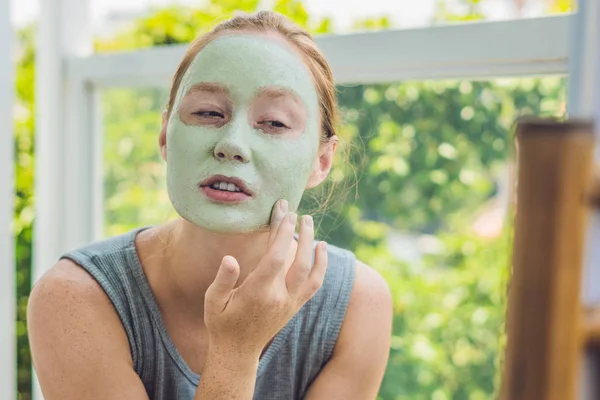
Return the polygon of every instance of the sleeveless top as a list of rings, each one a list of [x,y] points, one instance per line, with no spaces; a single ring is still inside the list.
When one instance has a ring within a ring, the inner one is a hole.
[[[190,369],[178,351],[168,333],[156,301],[139,259],[135,244],[136,233],[148,228],[142,227],[125,234],[98,241],[60,256],[71,260],[86,270],[101,286],[111,301],[122,323],[129,342],[134,369],[140,378],[151,400],[192,400],[201,377]],[[355,276],[355,255],[350,251],[328,244],[328,266],[322,287],[278,333],[259,360],[254,396],[253,400],[290,400],[303,398],[310,385],[330,358],[343,322]]]

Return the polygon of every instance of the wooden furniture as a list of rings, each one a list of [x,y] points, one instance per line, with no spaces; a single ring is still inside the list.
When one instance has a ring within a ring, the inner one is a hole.
[[[582,372],[583,359],[594,360],[595,348],[600,346],[600,308],[584,309],[581,299],[582,269],[587,223],[592,206],[600,207],[600,170],[594,167],[593,155],[595,144],[593,123],[585,121],[571,121],[529,120],[517,124],[517,187],[513,263],[513,271],[508,291],[507,340],[501,391],[501,400],[573,400],[582,398]],[[600,386],[600,376],[594,381]]]

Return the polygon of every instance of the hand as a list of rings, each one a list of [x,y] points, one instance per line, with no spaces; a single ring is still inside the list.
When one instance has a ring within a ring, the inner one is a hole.
[[[233,256],[224,256],[215,279],[205,294],[205,323],[209,332],[210,346],[235,353],[244,352],[258,357],[271,338],[282,328],[317,291],[322,285],[327,265],[326,242],[320,242],[316,247],[314,266],[311,270],[312,251],[314,236],[313,222],[311,216],[304,216],[300,224],[298,248],[291,266],[287,269],[286,257],[292,244],[297,215],[293,213],[287,213],[287,202],[281,199],[274,208],[270,224],[269,245],[267,252],[255,269],[238,288],[234,288],[240,273],[240,266]]]

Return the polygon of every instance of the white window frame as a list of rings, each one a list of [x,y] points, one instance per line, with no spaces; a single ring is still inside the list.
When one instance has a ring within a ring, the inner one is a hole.
[[[92,219],[94,198],[103,198],[93,195],[94,186],[102,177],[92,178],[99,169],[92,169],[94,144],[89,141],[101,135],[90,128],[94,103],[94,93],[87,82],[79,81],[65,73],[66,60],[75,55],[82,57],[92,53],[92,40],[89,21],[89,0],[42,0],[40,4],[40,14],[36,45],[36,79],[35,83],[36,105],[36,123],[35,146],[36,150],[35,191],[36,196],[35,209],[33,265],[32,281],[37,281],[41,275],[53,265],[64,250],[90,240],[93,236],[87,230],[99,222]],[[44,399],[33,370],[33,399]]]
[[[14,179],[14,142],[13,138],[14,90],[13,43],[14,37],[10,19],[11,11],[10,0],[0,0],[0,275],[0,318],[2,329],[0,329],[0,360],[4,360],[0,366],[0,398],[15,398],[16,388],[15,348],[16,344],[15,329],[16,312],[15,295],[15,239],[12,231],[14,211],[15,188]]]
[[[596,163],[600,163],[600,12],[600,3],[596,0],[579,0],[579,11],[575,16],[571,29],[568,111],[570,117],[590,119],[594,119],[596,124],[596,146],[595,157]],[[600,301],[600,239],[600,212],[593,212],[590,217],[590,222],[586,238],[586,251],[584,261],[584,272],[582,286],[582,301],[585,306],[599,305]],[[600,394],[596,386],[599,368],[592,355],[588,353],[582,361],[581,370],[581,391],[579,397],[584,400],[590,400],[597,399]]]
[[[38,279],[41,274],[53,265],[62,253],[100,238],[103,224],[102,133],[98,99],[99,89],[110,87],[167,87],[187,47],[180,45],[114,54],[92,54],[89,15],[89,0],[45,0],[41,2],[37,63],[36,97],[38,102],[36,116],[36,217],[33,279]],[[570,114],[600,117],[600,112],[587,109],[590,104],[598,106],[600,92],[597,57],[589,48],[592,43],[598,44],[596,38],[600,14],[596,0],[580,0],[580,9],[592,11],[586,15],[568,15],[507,21],[470,23],[416,29],[319,36],[315,39],[331,64],[337,83],[343,84],[435,79],[483,79],[520,76],[568,75],[571,69],[570,90]],[[600,276],[600,254],[591,249],[587,260],[589,276]],[[600,223],[596,215],[589,239],[600,240]],[[42,398],[37,385],[36,398]],[[593,291],[587,290],[589,300]],[[591,91],[589,82],[595,82]],[[573,56],[568,63],[570,50]]]
[[[483,22],[414,29],[317,36],[315,41],[325,54],[332,68],[337,83],[375,83],[411,80],[466,78],[471,79],[509,76],[566,74],[569,42],[569,27],[571,15],[497,22]],[[115,54],[98,54],[87,57],[72,57],[67,60],[67,76],[100,87],[168,86],[173,75],[187,47],[182,44]]]
[[[592,119],[596,120],[596,132],[597,142],[595,156],[596,162],[600,164],[600,25],[600,2],[594,0],[580,1],[579,12],[573,25],[571,47],[573,56],[570,61],[568,112],[570,117]],[[600,261],[600,212],[592,213],[587,238],[585,264],[585,276],[582,294],[584,303],[588,305],[600,304]]]

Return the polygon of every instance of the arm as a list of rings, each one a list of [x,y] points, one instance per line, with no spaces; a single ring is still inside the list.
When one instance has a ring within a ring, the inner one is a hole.
[[[364,264],[357,261],[356,280],[351,295],[346,316],[331,358],[308,390],[305,400],[359,400],[376,399],[389,355],[392,324],[392,298],[387,284],[379,274]]]
[[[217,349],[211,343],[206,362],[202,372],[202,378],[200,382],[194,399],[198,400],[213,399],[211,400],[221,399],[234,400],[251,399],[253,396],[260,355],[244,354],[234,350],[230,351]]]
[[[61,260],[34,286],[29,300],[28,311],[29,337],[34,365],[45,400],[97,400],[114,399],[147,400],[148,396],[140,379],[134,370],[127,338],[117,313],[103,290],[87,272],[69,260]],[[225,349],[211,346],[202,373],[203,377],[195,398],[199,400],[225,398],[230,400],[252,398],[260,354],[235,352],[228,354]]]
[[[46,400],[113,399],[124,399],[139,400],[148,399],[144,386],[134,370],[127,338],[119,318],[110,301],[96,281],[80,267],[68,260],[62,260],[44,275],[34,287],[29,300],[28,312],[29,337],[34,366],[44,395]]]

